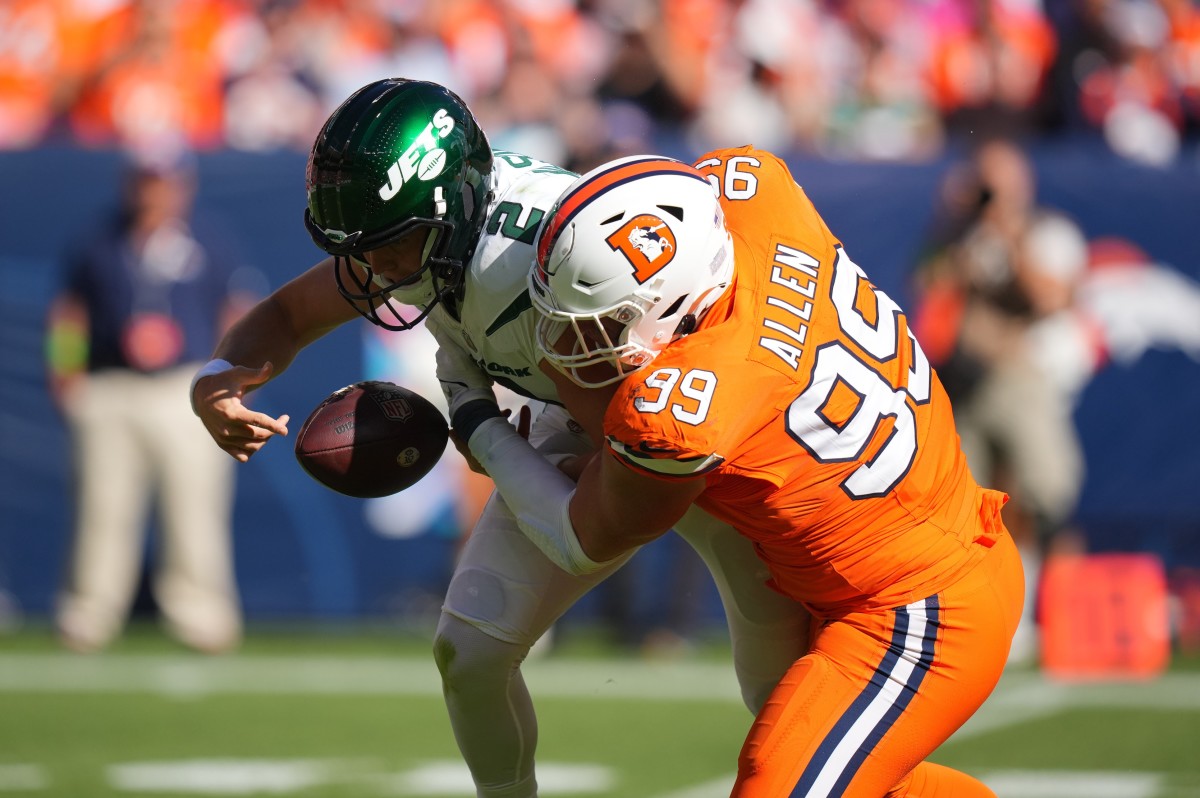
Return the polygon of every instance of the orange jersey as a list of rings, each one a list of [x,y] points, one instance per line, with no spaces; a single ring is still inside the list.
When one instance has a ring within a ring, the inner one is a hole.
[[[1005,497],[979,487],[971,476],[959,443],[947,397],[896,303],[875,288],[842,248],[781,160],[763,151],[747,147],[714,151],[695,164],[720,190],[727,226],[735,241],[735,285],[709,312],[695,332],[664,349],[650,366],[624,379],[609,407],[604,424],[610,451],[631,467],[667,479],[703,475],[708,484],[697,503],[754,541],[779,590],[803,602],[819,617],[908,604],[949,586],[983,556],[1002,528],[998,513]]]

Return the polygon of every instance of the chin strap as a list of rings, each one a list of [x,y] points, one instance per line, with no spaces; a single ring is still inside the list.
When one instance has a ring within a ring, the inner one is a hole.
[[[474,209],[474,216],[470,219],[471,230],[470,237],[463,253],[460,263],[461,274],[451,290],[440,296],[442,303],[455,321],[461,321],[460,310],[465,295],[466,275],[482,237],[490,206],[495,196],[495,191],[488,191],[483,198],[481,206]],[[468,185],[464,182],[463,187],[464,209],[473,198]]]

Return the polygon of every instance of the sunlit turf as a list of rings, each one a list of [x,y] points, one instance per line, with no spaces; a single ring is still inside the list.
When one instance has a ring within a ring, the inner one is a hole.
[[[138,625],[104,654],[83,657],[63,652],[48,629],[34,627],[0,637],[0,795],[33,798],[191,797],[213,795],[386,796],[466,796],[460,760],[437,686],[428,632],[382,628],[255,626],[237,654],[213,659],[190,653],[148,625]],[[550,767],[598,767],[607,780],[575,784],[576,794],[608,798],[718,798],[727,795],[741,741],[752,719],[724,684],[715,685],[711,695],[688,698],[604,692],[604,684],[575,696],[549,685],[546,675],[610,669],[628,681],[630,652],[609,647],[602,634],[577,629],[563,636],[560,645],[531,664],[529,682],[540,713],[539,761]],[[1070,774],[1145,773],[1156,785],[1138,798],[1200,797],[1200,761],[1195,752],[1200,716],[1200,655],[1176,656],[1172,668],[1186,694],[1138,704],[1136,687],[1115,703],[1065,702],[948,742],[933,758],[981,776],[1019,771]],[[233,665],[246,667],[267,685],[278,668],[279,691],[231,688],[162,690],[120,670],[135,666],[193,675]],[[362,685],[363,690],[289,687],[289,672],[317,663],[331,675],[365,666],[369,674],[419,673],[424,687]],[[691,647],[679,658],[650,665],[655,679],[723,674],[729,650],[718,634]],[[121,765],[198,763],[214,769],[193,772],[189,788],[161,789],[120,782]],[[304,765],[320,769],[321,778],[247,786],[231,775],[241,763]],[[61,684],[62,673],[106,671],[118,678],[104,689]],[[1018,669],[1002,683],[995,702],[1028,686],[1045,686],[1033,669]],[[422,788],[413,775],[431,766],[459,771],[449,782]],[[1000,793],[1000,798],[1067,798],[1080,794],[1066,791]],[[542,795],[569,794],[551,777]],[[46,687],[31,668],[45,668]]]

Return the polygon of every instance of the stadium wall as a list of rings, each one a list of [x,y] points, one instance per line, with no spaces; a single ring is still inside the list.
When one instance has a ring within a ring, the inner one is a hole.
[[[0,154],[0,348],[0,598],[18,613],[35,619],[50,613],[71,529],[67,437],[47,393],[42,357],[45,312],[59,277],[64,246],[116,198],[121,159],[110,153],[53,148]],[[323,490],[300,471],[287,444],[269,446],[240,470],[235,514],[237,570],[249,619],[339,619],[393,617],[434,610],[453,552],[453,540],[439,534],[387,539],[371,529],[360,502]],[[1153,550],[1171,565],[1200,565],[1200,422],[1200,365],[1178,350],[1150,350],[1133,364],[1107,367],[1085,387],[1076,414],[1087,457],[1087,478],[1078,520],[1096,550]],[[1120,235],[1134,240],[1161,262],[1200,280],[1195,228],[1200,189],[1195,161],[1168,172],[1133,166],[1078,142],[1033,148],[1041,199],[1074,215],[1089,236]],[[930,223],[936,189],[949,161],[912,165],[835,164],[791,159],[794,173],[855,259],[883,289],[907,307],[913,299],[909,279]],[[245,252],[273,289],[319,259],[302,225],[304,156],[213,153],[200,157],[200,208],[221,214],[240,238]],[[363,334],[351,324],[313,345],[282,378],[260,391],[255,404],[264,411],[300,419],[327,392],[363,377]],[[665,545],[650,548],[634,584],[648,613],[667,600],[654,587],[673,550]],[[696,596],[708,618],[720,618],[714,590]],[[589,598],[574,613],[583,618],[601,611]]]

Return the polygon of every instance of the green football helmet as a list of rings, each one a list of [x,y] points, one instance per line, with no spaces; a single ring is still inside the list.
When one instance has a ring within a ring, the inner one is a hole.
[[[334,257],[338,290],[359,312],[375,324],[391,330],[407,330],[421,321],[440,302],[455,316],[461,301],[465,271],[480,237],[492,186],[493,154],[486,137],[464,102],[450,90],[431,82],[391,78],[370,83],[352,94],[328,119],[317,136],[308,161],[305,224],[316,245]],[[393,242],[416,229],[427,230],[421,270],[399,282],[388,282],[372,272],[361,254]],[[395,302],[415,308],[419,315],[404,317]]]

